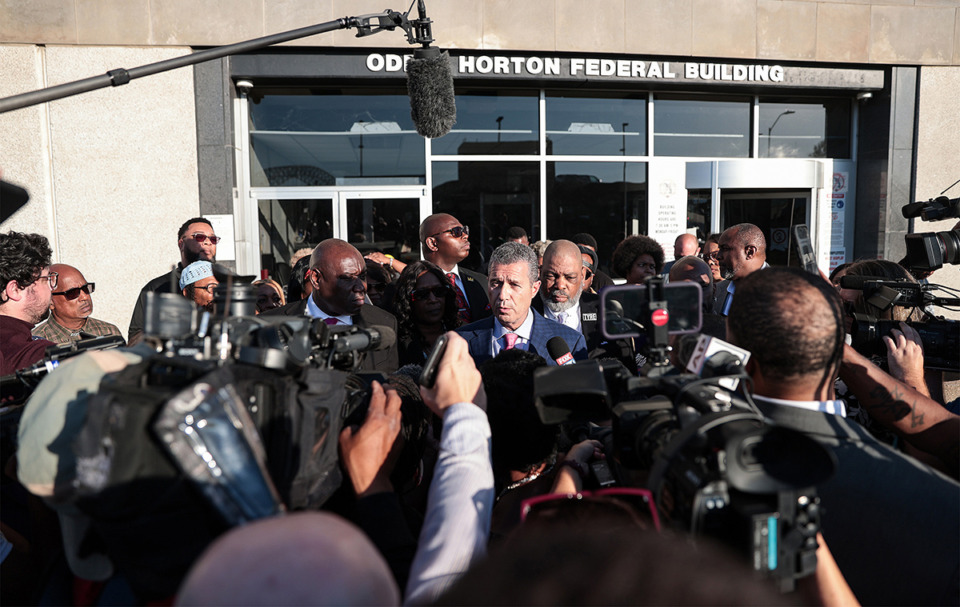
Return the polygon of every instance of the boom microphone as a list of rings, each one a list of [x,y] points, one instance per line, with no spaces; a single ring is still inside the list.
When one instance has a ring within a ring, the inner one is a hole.
[[[417,131],[422,137],[437,138],[446,135],[456,122],[456,111],[453,76],[449,61],[449,53],[428,45],[433,41],[430,29],[431,20],[426,16],[424,0],[418,0],[419,19],[411,23],[416,27],[419,41],[423,44],[423,48],[415,50],[413,56],[407,63],[407,85],[411,108],[411,116]]]
[[[547,350],[550,357],[556,362],[558,366],[570,365],[575,364],[570,348],[562,337],[558,336],[553,336],[547,343]]]

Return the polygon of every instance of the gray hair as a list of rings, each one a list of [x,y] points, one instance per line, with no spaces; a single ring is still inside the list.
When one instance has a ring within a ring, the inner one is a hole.
[[[489,265],[491,267],[495,265],[510,265],[521,262],[524,262],[528,264],[531,285],[539,280],[539,271],[537,254],[529,246],[510,241],[512,242],[506,242],[495,249],[490,258]]]
[[[538,257],[542,257],[547,248],[553,241],[551,240],[542,240],[534,242],[530,245],[531,249],[535,252]]]

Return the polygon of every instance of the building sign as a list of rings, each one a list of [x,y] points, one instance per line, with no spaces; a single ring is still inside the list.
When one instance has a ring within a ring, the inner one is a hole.
[[[663,82],[697,84],[718,83],[733,85],[763,85],[851,89],[879,89],[883,87],[883,70],[788,66],[773,64],[733,63],[624,58],[481,55],[464,54],[451,57],[454,76],[461,78],[518,78],[544,80],[589,80],[635,82]],[[387,74],[404,72],[406,62],[412,55],[373,53],[366,56],[365,65],[368,74]]]

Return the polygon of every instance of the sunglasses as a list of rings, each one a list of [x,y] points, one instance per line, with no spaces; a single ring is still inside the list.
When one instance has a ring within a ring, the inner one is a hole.
[[[218,244],[221,239],[220,237],[213,235],[209,235],[202,233],[194,233],[189,236],[201,244],[208,240],[214,245]]]
[[[612,513],[627,516],[635,520],[640,525],[648,524],[658,531],[662,528],[654,502],[652,493],[648,489],[625,488],[609,488],[597,490],[585,491],[574,494],[551,494],[534,497],[521,501],[521,522],[535,519],[542,520],[569,520],[576,517],[576,510],[592,506],[595,512],[599,509],[606,509]]]
[[[455,238],[461,238],[465,236],[469,236],[469,230],[468,226],[457,226],[450,229],[439,232],[430,236],[431,237],[435,237],[445,233],[449,233]]]
[[[717,260],[718,258],[719,252],[714,251],[716,252],[706,253],[702,253],[701,257],[704,261]]]
[[[54,292],[51,294],[62,296],[69,300],[73,300],[77,299],[82,291],[88,295],[92,294],[95,290],[95,283],[86,283],[86,284],[60,292]]]
[[[427,299],[431,293],[435,298],[442,299],[450,295],[450,288],[445,286],[436,286],[434,287],[427,287],[415,289],[411,294],[411,301],[415,302]]]

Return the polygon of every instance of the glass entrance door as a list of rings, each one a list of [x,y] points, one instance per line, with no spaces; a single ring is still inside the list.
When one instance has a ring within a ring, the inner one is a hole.
[[[410,196],[408,192],[341,192],[339,196],[340,214],[339,237],[351,243],[363,254],[374,251],[381,251],[407,263],[418,260],[420,256],[419,243],[419,226],[421,222],[421,197]]]
[[[260,270],[284,285],[290,280],[290,259],[299,249],[311,249],[327,238],[339,238],[350,242],[363,254],[373,251],[381,251],[407,263],[419,259],[419,225],[429,212],[422,187],[409,190],[385,190],[341,191],[299,189],[289,192],[264,192],[258,199]]]
[[[755,191],[751,192],[732,190],[726,190],[721,193],[720,216],[720,224],[723,229],[741,223],[751,223],[763,230],[767,243],[767,261],[772,265],[788,265],[799,266],[793,243],[793,226],[809,222],[810,193],[801,191]]]

